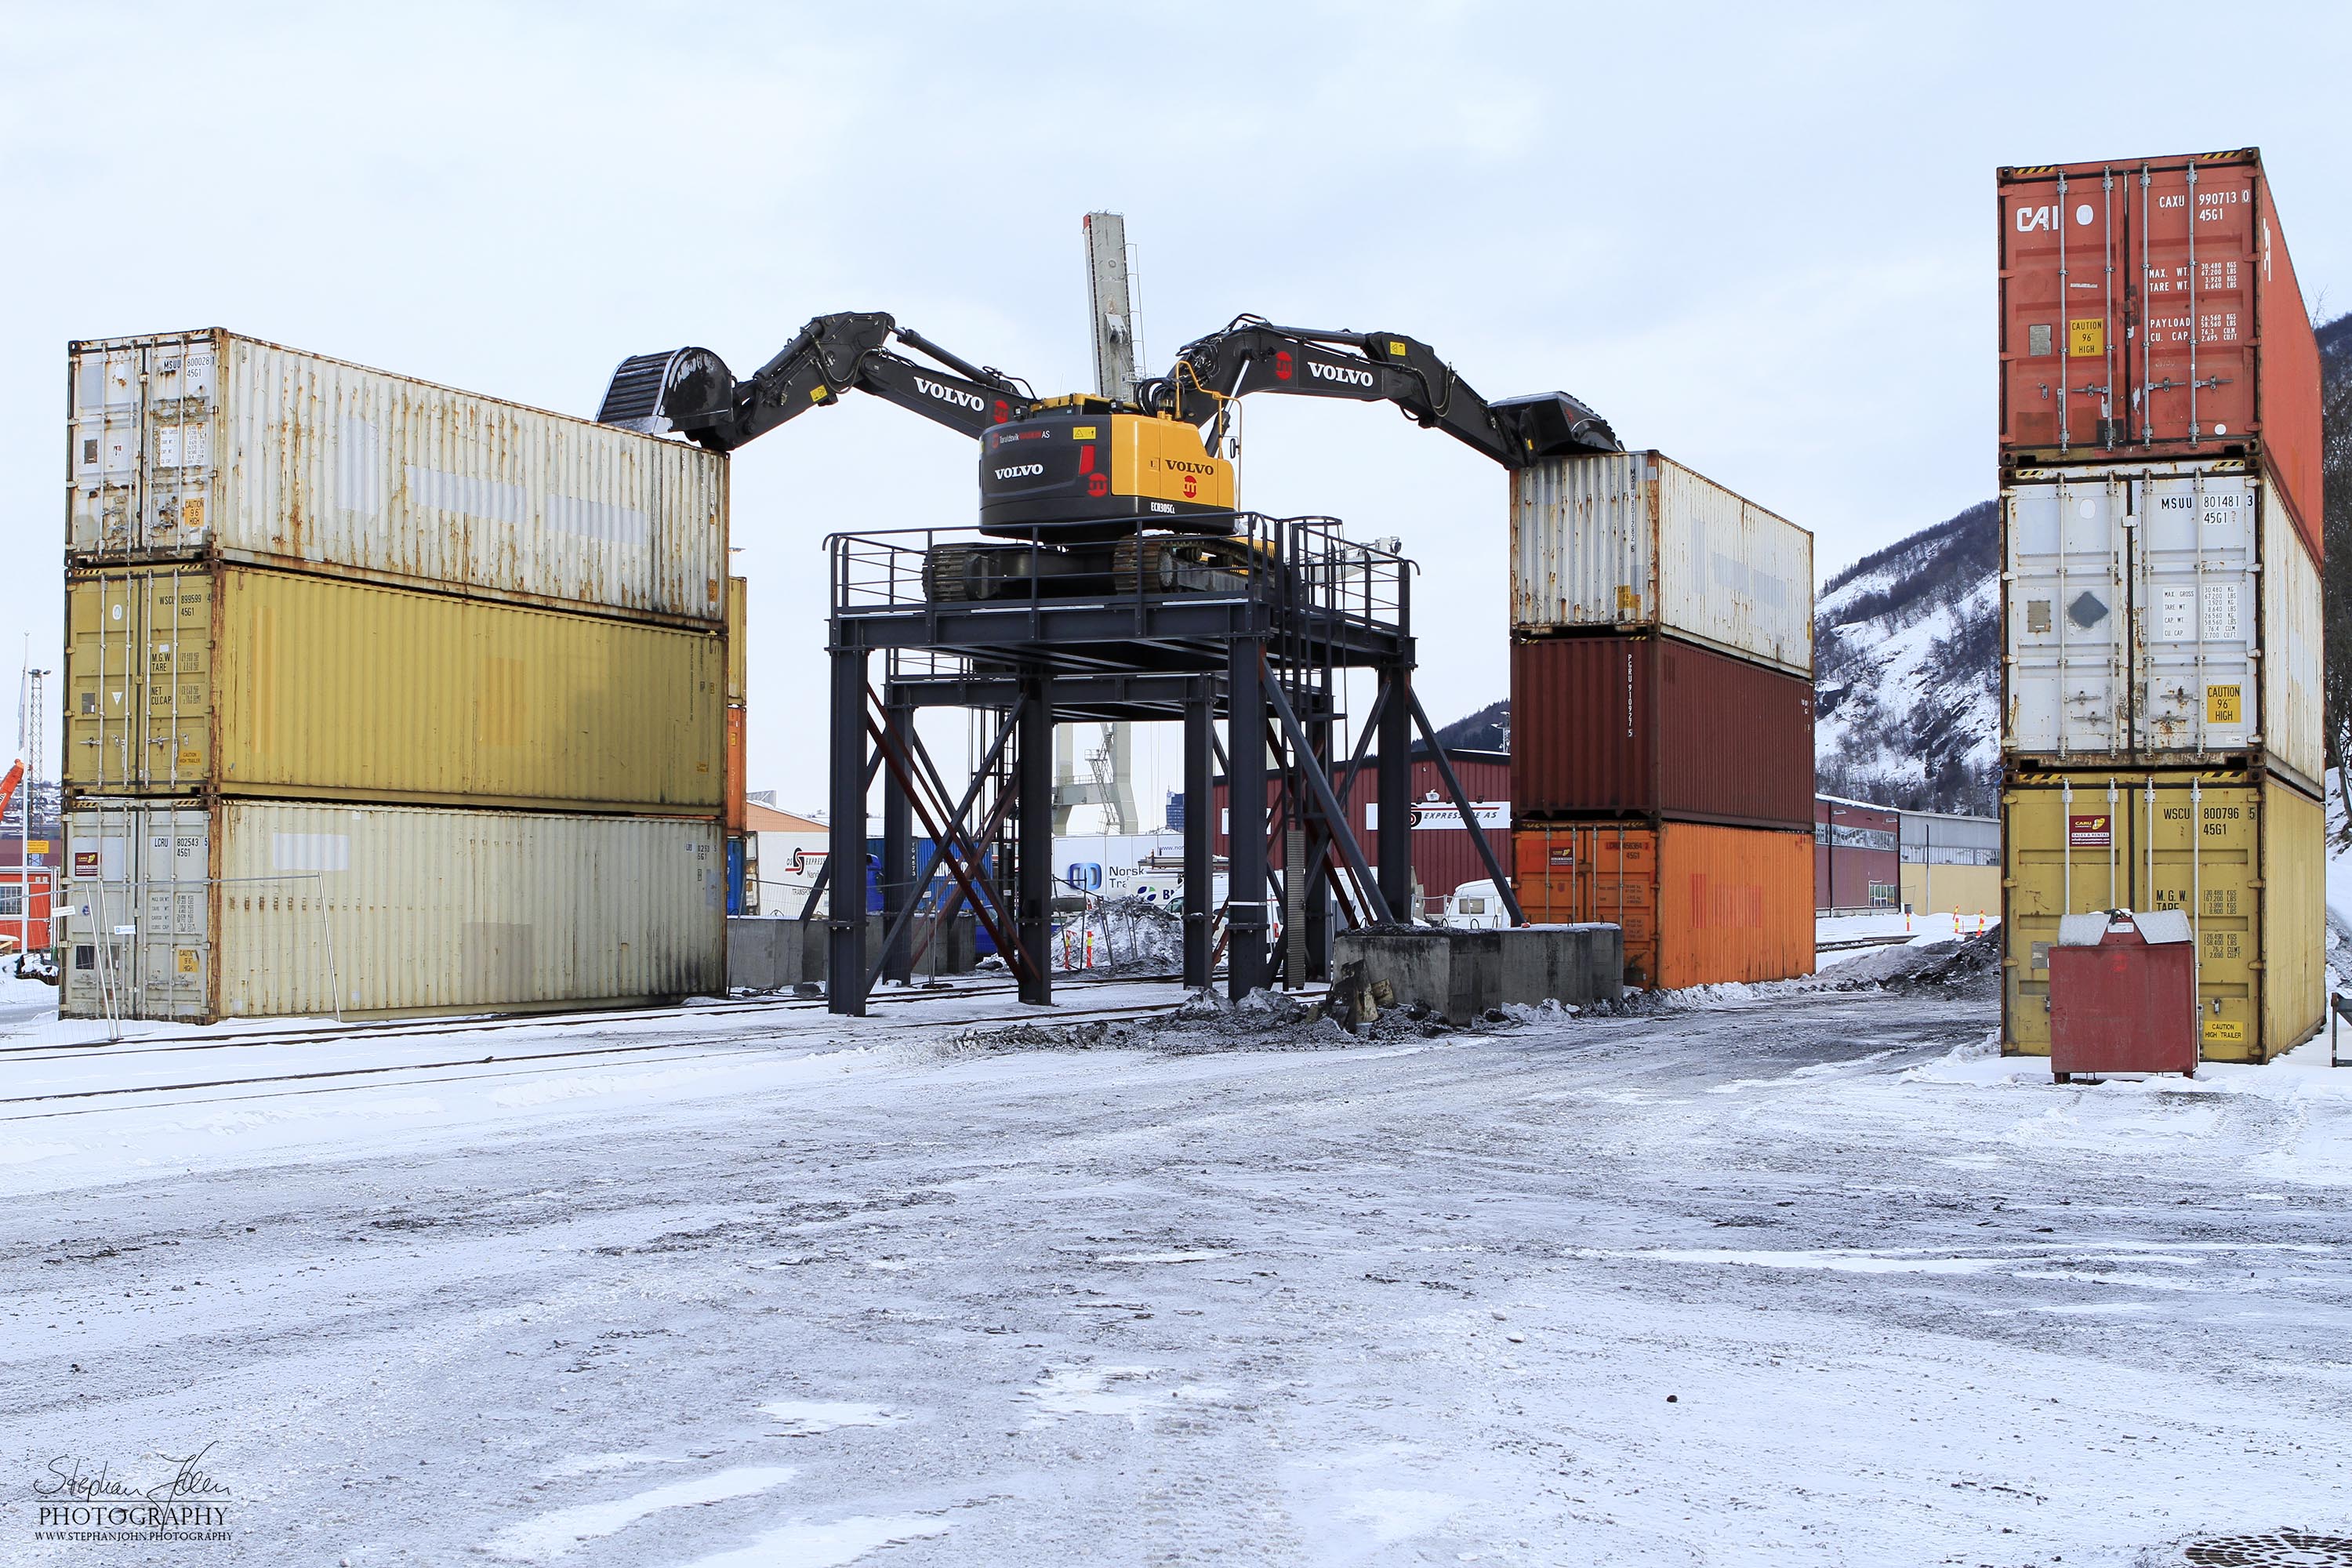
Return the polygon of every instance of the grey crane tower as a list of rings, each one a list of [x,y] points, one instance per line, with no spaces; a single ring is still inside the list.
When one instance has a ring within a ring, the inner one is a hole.
[[[1135,339],[1133,300],[1123,215],[1098,211],[1082,219],[1087,251],[1090,326],[1098,395],[1129,402],[1136,395],[1138,350]],[[1082,727],[1099,735],[1099,742],[1085,753],[1086,775],[1080,776],[1081,726],[1056,726],[1053,830],[1056,837],[1067,836],[1073,809],[1083,805],[1101,805],[1113,818],[1109,831],[1127,836],[1139,831],[1132,783],[1132,724],[1120,722]]]

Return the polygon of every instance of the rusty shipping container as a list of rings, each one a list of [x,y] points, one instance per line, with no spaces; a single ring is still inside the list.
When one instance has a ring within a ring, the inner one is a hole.
[[[2002,489],[2003,752],[2018,764],[2267,765],[2315,794],[2324,773],[2323,595],[2318,567],[2302,545],[2273,476],[2247,458],[2113,463],[2009,470]]]
[[[624,621],[250,567],[189,563],[78,573],[67,581],[65,786],[75,795],[217,795],[624,812],[719,813],[726,769],[724,636],[719,631]]]
[[[1801,830],[1811,822],[1814,781],[1812,686],[1809,679],[1653,635],[1518,638],[1511,649],[1511,800],[1520,821],[1592,816],[1682,820]]]
[[[62,1011],[68,1017],[120,1016],[205,1022],[251,1016],[506,1011],[661,1001],[719,993],[724,982],[724,851],[719,821],[270,802],[86,801],[68,812]]]
[[[2326,811],[2321,802],[2276,775],[2255,770],[2012,771],[2002,795],[2004,885],[2002,1043],[2007,1054],[2049,1054],[2048,957],[2062,916],[2116,909],[2182,910],[2189,915],[2197,955],[2198,1031],[2205,1060],[2262,1062],[2291,1049],[2322,1028],[2326,998]]]
[[[715,625],[723,619],[728,561],[728,465],[721,454],[363,367],[215,330],[76,342],[68,350],[67,553],[69,567],[168,560],[263,564],[604,613]]]
[[[1511,622],[1515,634],[1660,632],[1809,679],[1812,671],[1812,542],[1811,533],[1654,450],[1549,460],[1512,472]]]
[[[1815,961],[1811,834],[1680,823],[1651,827],[1617,823],[1526,825],[1513,834],[1514,885],[1524,913],[1535,924],[1606,921],[1622,928],[1627,984],[1660,989],[1792,978],[1812,973]]]
[[[2319,350],[2258,149],[2194,155],[2001,169],[1997,175],[2000,283],[2000,443],[2006,463],[2033,465],[2130,458],[2257,458],[2273,469],[2307,549],[2323,556]]]

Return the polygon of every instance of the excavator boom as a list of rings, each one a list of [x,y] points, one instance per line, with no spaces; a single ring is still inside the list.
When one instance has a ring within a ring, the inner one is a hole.
[[[697,346],[629,357],[615,370],[597,416],[598,421],[649,434],[680,434],[712,450],[731,450],[813,407],[835,403],[844,391],[862,390],[973,437],[1025,414],[1034,396],[1016,379],[955,356],[883,312],[845,312],[814,318],[759,371],[739,383],[717,353]],[[934,368],[894,352],[887,345],[894,340],[948,368]]]
[[[1595,411],[1563,391],[1489,403],[1461,379],[1427,344],[1394,332],[1360,333],[1283,327],[1244,314],[1223,329],[1184,346],[1168,374],[1144,384],[1138,393],[1150,409],[1212,428],[1213,446],[1229,399],[1261,391],[1394,404],[1423,427],[1441,429],[1507,468],[1520,468],[1543,458],[1570,453],[1622,450],[1613,432]]]

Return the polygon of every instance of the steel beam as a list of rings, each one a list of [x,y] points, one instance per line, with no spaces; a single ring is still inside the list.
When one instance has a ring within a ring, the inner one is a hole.
[[[1212,983],[1212,942],[1216,907],[1213,882],[1214,795],[1213,784],[1213,696],[1209,679],[1196,679],[1194,695],[1184,708],[1183,790],[1184,794],[1182,897],[1183,902],[1183,978],[1187,988],[1207,988]]]
[[[1412,730],[1412,669],[1409,664],[1384,666],[1380,674],[1382,696],[1378,713],[1379,742],[1375,777],[1379,816],[1375,837],[1379,889],[1393,920],[1409,924],[1413,918],[1411,841],[1412,774],[1410,755]]]
[[[1025,963],[1019,979],[1019,997],[1024,1004],[1051,1005],[1051,935],[1054,718],[1050,679],[1039,674],[1024,679],[1015,762],[1018,795],[1016,805],[1017,868],[1016,916],[1018,938]]]
[[[1267,814],[1265,781],[1267,760],[1263,670],[1265,647],[1257,639],[1242,638],[1230,645],[1226,734],[1229,865],[1228,888],[1228,995],[1236,1001],[1265,986],[1267,969]]]
[[[866,821],[867,658],[863,650],[837,647],[831,651],[828,780],[830,897],[829,900],[827,992],[829,1012],[861,1017],[866,1013]]]
[[[879,973],[886,982],[906,984],[911,978],[911,957],[902,912],[915,901],[911,809],[908,792],[895,769],[885,775],[882,805],[882,856],[877,876],[886,931],[894,933],[886,941]],[[894,751],[902,756],[908,753],[912,719],[911,710],[897,700],[895,691],[885,704],[885,724]]]

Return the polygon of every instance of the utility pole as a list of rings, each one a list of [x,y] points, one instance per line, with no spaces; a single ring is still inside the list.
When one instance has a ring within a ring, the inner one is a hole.
[[[1098,395],[1118,401],[1132,401],[1136,391],[1138,346],[1134,328],[1134,307],[1123,215],[1097,211],[1085,216],[1082,223],[1087,248],[1090,329]],[[1075,805],[1101,805],[1113,818],[1112,832],[1130,836],[1139,829],[1132,786],[1132,724],[1103,724],[1101,745],[1086,755],[1086,776],[1082,777],[1073,725],[1056,727],[1053,832],[1066,837]]]

